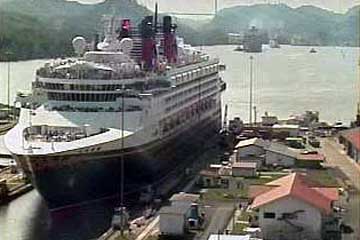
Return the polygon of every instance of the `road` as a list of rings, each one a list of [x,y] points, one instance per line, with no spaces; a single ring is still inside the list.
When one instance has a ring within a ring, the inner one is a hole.
[[[331,138],[321,140],[322,152],[325,154],[328,164],[333,167],[337,167],[351,182],[356,189],[360,191],[360,166],[347,156],[343,149],[343,147],[339,144],[332,138]],[[342,240],[360,240],[360,196],[359,192],[349,194],[349,202],[345,203],[345,207],[350,210],[344,215],[343,219],[345,223],[351,225],[355,233],[348,235],[344,235]]]
[[[343,150],[341,145],[337,143],[334,139],[330,138],[326,139],[322,139],[321,142],[322,150],[326,157],[327,161],[327,163],[331,165],[331,166],[338,167],[348,178],[352,183],[356,189],[360,190],[360,166],[353,161],[353,160],[349,158]]]
[[[206,240],[209,238],[210,234],[215,234],[219,232],[223,232],[232,216],[234,211],[234,203],[213,202],[208,205],[207,206],[205,211],[206,215],[209,220],[210,221],[206,224],[206,228],[204,231],[201,235],[196,237],[195,239],[202,240]]]

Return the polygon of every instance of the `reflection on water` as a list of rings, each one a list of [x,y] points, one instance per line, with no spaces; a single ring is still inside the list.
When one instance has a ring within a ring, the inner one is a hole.
[[[103,201],[75,208],[70,208],[50,213],[41,197],[35,190],[13,201],[7,206],[0,207],[0,240],[11,240],[76,240],[93,239],[99,236],[109,227],[111,218],[115,204],[114,200]]]
[[[320,118],[333,123],[338,120],[348,123],[355,119],[359,71],[358,67],[359,55],[359,48],[331,47],[316,47],[317,54],[309,54],[310,47],[283,46],[279,49],[270,49],[265,45],[263,53],[249,53],[233,51],[236,46],[213,46],[204,48],[208,53],[219,58],[228,67],[223,75],[228,87],[223,97],[223,103],[229,106],[229,118],[239,116],[247,122],[249,112],[248,108],[249,98],[250,55],[254,55],[254,101],[258,111],[258,116],[262,116],[266,110],[284,119],[291,114],[298,114],[308,110],[320,111]]]
[[[318,47],[318,53],[309,55],[309,47],[298,47],[282,46],[282,49],[266,49],[263,53],[255,54],[254,83],[255,88],[254,97],[260,115],[267,111],[284,118],[293,113],[298,113],[308,110],[318,110],[322,119],[334,122],[339,119],[348,122],[354,118],[356,107],[356,96],[355,92],[358,74],[357,62],[359,58],[359,49],[353,48]],[[10,203],[9,205],[0,207],[0,240],[77,240],[92,239],[98,236],[108,228],[113,210],[115,205],[115,201],[104,201],[79,208],[67,209],[54,213],[50,213],[38,193],[34,190]],[[236,46],[213,46],[204,49],[212,55],[219,57],[227,66],[227,70],[224,74],[224,79],[229,86],[223,97],[224,103],[229,104],[229,117],[239,116],[243,119],[248,120],[249,68],[249,58],[250,54],[232,51]],[[29,90],[33,79],[35,69],[43,64],[43,60],[11,63],[11,92],[12,100],[18,90],[23,89]],[[0,85],[2,90],[6,88],[6,63],[0,63]],[[5,91],[0,91],[0,102],[6,102],[7,97]]]

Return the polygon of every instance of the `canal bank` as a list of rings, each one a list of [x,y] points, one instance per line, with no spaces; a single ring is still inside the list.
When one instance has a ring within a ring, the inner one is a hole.
[[[33,187],[30,183],[23,175],[18,172],[15,166],[10,166],[12,167],[8,167],[1,169],[0,170],[0,205],[2,204],[6,204],[20,196],[26,193],[27,193],[33,189]]]

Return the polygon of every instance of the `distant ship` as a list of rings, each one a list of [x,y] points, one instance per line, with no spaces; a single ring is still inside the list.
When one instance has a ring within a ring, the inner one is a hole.
[[[21,111],[18,124],[5,135],[5,144],[50,208],[54,208],[118,193],[121,176],[120,163],[122,154],[125,160],[125,182],[126,190],[140,190],[142,186],[152,184],[165,176],[171,170],[184,163],[186,156],[201,148],[207,140],[219,132],[221,128],[221,91],[226,86],[221,80],[219,74],[221,66],[218,59],[214,59],[184,43],[182,39],[176,36],[176,25],[172,23],[172,18],[165,15],[161,26],[156,17],[150,16],[144,18],[139,26],[134,26],[132,20],[115,17],[106,18],[103,38],[97,37],[91,44],[82,37],[76,37],[73,41],[74,48],[79,57],[50,61],[36,71],[36,77],[32,87],[32,96],[18,96],[17,101],[21,103]]]
[[[234,50],[235,51],[244,51],[244,46],[242,45],[237,46]]]
[[[310,53],[317,53],[317,50],[315,48],[311,48]]]
[[[269,42],[270,49],[271,48],[280,48],[280,46],[279,42],[275,39],[271,39]]]
[[[260,32],[257,28],[253,26],[245,33],[243,43],[245,53],[246,52],[255,53],[262,52],[262,36]]]

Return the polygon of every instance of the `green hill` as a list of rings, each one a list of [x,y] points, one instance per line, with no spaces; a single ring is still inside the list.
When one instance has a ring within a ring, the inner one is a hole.
[[[14,60],[68,56],[72,54],[71,39],[78,34],[90,38],[100,27],[100,21],[103,15],[115,14],[138,21],[145,15],[152,14],[149,10],[139,4],[134,0],[106,0],[105,2],[93,5],[88,5],[62,0],[0,0],[0,60],[6,60],[6,52],[12,52],[11,58]],[[311,6],[305,6],[298,8],[291,8],[282,4],[278,5],[260,4],[251,6],[241,6],[221,10],[212,20],[206,23],[194,21],[179,20],[179,34],[185,37],[186,41],[194,45],[226,44],[228,40],[227,34],[231,32],[239,32],[244,31],[253,25],[261,28],[263,32],[278,36],[282,43],[289,43],[295,39],[298,44],[325,45],[342,45],[359,46],[359,18],[360,6],[352,8],[345,14],[339,14]]]
[[[52,57],[59,57],[72,54],[71,39],[77,35],[82,35],[90,38],[99,29],[102,16],[108,14],[114,14],[138,20],[145,15],[150,13],[147,9],[130,0],[108,0],[102,3],[94,5],[88,5],[75,2],[68,2],[64,0],[9,0],[0,2],[0,57],[3,60],[7,59],[6,52],[12,52],[12,60]]]
[[[251,26],[256,26],[271,35],[277,35],[283,43],[289,43],[292,39],[296,40],[299,44],[326,45],[344,45],[359,46],[358,36],[359,24],[359,6],[350,10],[345,14],[340,14],[336,13],[312,6],[305,6],[297,8],[291,8],[283,4],[276,5],[260,4],[259,5],[235,7],[221,10],[213,20],[202,27],[204,33],[204,37],[209,40],[209,44],[225,43],[227,38],[227,33],[234,32],[243,32]]]

